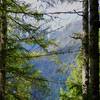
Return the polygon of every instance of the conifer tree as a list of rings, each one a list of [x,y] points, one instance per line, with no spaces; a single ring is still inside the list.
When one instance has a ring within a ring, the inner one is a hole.
[[[34,84],[34,87],[39,84],[42,83],[41,85],[44,84],[43,86],[47,89],[47,80],[44,79],[44,77],[42,77],[39,71],[35,70],[34,71],[33,65],[29,64],[28,62],[32,57],[29,56],[34,54],[33,58],[35,55],[35,53],[32,54],[24,48],[21,44],[22,42],[27,43],[32,43],[37,44],[42,48],[44,49],[46,47],[46,43],[44,42],[44,38],[38,37],[40,38],[34,37],[35,32],[40,28],[36,26],[35,26],[25,22],[24,18],[23,20],[23,16],[25,16],[30,17],[34,19],[39,20],[41,19],[42,15],[37,13],[37,12],[30,11],[29,6],[29,4],[27,4],[24,2],[22,2],[14,0],[0,0],[0,100],[6,100],[4,99],[11,100],[16,99],[25,100],[29,99],[32,94],[30,93],[32,92],[30,88],[32,88],[32,84],[33,80],[37,81],[37,84]],[[28,33],[28,37],[23,37],[19,34],[24,34]],[[38,89],[42,87],[40,85],[40,87]],[[43,87],[42,90],[44,90]]]

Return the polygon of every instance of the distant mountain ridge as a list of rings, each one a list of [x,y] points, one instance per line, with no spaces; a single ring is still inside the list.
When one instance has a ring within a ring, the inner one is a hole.
[[[81,45],[80,44],[81,41],[80,40],[76,40],[70,37],[73,34],[71,33],[82,32],[82,25],[81,18],[80,20],[74,21],[74,24],[73,22],[66,26],[64,30],[60,31],[57,32],[51,35],[50,38],[55,38],[57,42],[59,45],[59,47],[55,49],[57,49],[57,51],[66,51],[66,54],[58,55],[62,62],[65,63],[66,63],[66,67],[70,65],[70,64],[74,64],[75,62],[75,58],[78,52]],[[67,71],[63,74],[56,71],[60,69],[58,68],[61,68],[61,63],[60,65],[55,63],[55,61],[47,57],[42,57],[42,58],[35,60],[32,61],[32,62],[36,67],[38,69],[43,73],[41,74],[49,80],[58,81],[59,81],[59,80],[63,82],[64,82],[69,74],[69,71]],[[52,83],[48,84],[50,85],[52,91],[51,92],[51,96],[48,97],[44,99],[43,97],[39,96],[39,100],[59,100],[59,91],[60,87],[64,87],[64,84],[59,83],[59,84]],[[52,52],[52,49],[53,47],[50,48]],[[36,93],[38,94],[38,92]],[[36,96],[38,97],[38,95]],[[63,65],[62,66],[63,68]]]

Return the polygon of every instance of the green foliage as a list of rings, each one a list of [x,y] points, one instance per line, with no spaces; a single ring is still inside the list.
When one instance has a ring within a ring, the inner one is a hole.
[[[82,82],[82,73],[81,75],[82,71],[82,67],[81,69],[82,61],[82,57],[81,53],[79,53],[76,58],[77,66],[76,68],[75,66],[71,65],[71,70],[72,68],[71,73],[67,79],[66,83],[67,89],[66,91],[61,88],[60,93],[60,100],[82,100],[82,84],[81,86]]]
[[[6,99],[9,100],[30,100],[30,99],[32,96],[32,90],[34,86],[34,89],[42,90],[41,91],[46,97],[49,93],[50,89],[48,87],[48,82],[44,80],[46,79],[43,77],[42,76],[40,71],[34,69],[35,67],[28,61],[31,59],[26,56],[28,54],[26,50],[23,48],[22,47],[19,43],[12,43],[11,39],[8,44],[8,49],[6,63],[7,61],[6,66],[6,92],[5,90],[6,94]],[[44,90],[46,92],[43,92]]]
[[[43,14],[41,13],[35,12],[34,14],[34,18],[37,20],[42,20],[43,18]]]
[[[7,47],[6,68],[6,79],[5,94],[6,100],[30,100],[32,96],[32,89],[38,89],[45,97],[48,95],[49,95],[50,90],[48,87],[48,81],[42,76],[40,71],[35,69],[35,66],[29,62],[33,58],[29,56],[33,55],[32,53],[31,53],[22,46],[22,43],[35,44],[33,45],[37,44],[43,48],[43,49],[47,47],[51,42],[49,41],[45,41],[44,38],[37,38],[35,35],[37,31],[41,31],[39,30],[39,26],[36,26],[27,22],[26,21],[24,17],[32,18],[32,19],[40,21],[43,17],[43,15],[37,12],[34,12],[30,10],[30,4],[26,4],[24,1],[22,2],[15,0],[8,0],[6,1],[7,7],[7,11],[6,9],[7,15],[8,28],[7,33]],[[0,6],[0,11],[3,10],[5,10],[1,7]],[[34,53],[34,56],[37,56],[37,52],[36,54],[33,50]],[[24,35],[27,35],[27,37],[24,37]]]
[[[49,95],[50,90],[48,87],[48,81],[42,76],[40,71],[36,70],[34,65],[31,64],[30,61],[33,57],[31,56],[39,56],[40,53],[45,54],[47,54],[43,52],[39,52],[39,53],[33,51],[31,52],[27,50],[22,45],[22,43],[27,43],[25,44],[33,45],[38,44],[44,51],[48,47],[49,43],[50,45],[54,44],[55,45],[53,41],[47,40],[46,40],[44,35],[42,36],[40,36],[40,34],[45,34],[46,29],[40,32],[41,28],[38,24],[37,26],[37,21],[39,21],[43,19],[43,14],[39,13],[38,12],[38,11],[35,12],[30,10],[30,4],[26,4],[23,0],[22,2],[18,0],[6,0],[7,10],[6,8],[8,29],[7,32],[7,50],[6,65],[6,79],[5,94],[6,100],[30,100],[32,96],[32,89],[36,89],[40,91],[45,97],[48,95]],[[34,21],[32,22],[26,21],[26,18],[31,19]],[[4,10],[2,6],[0,8],[0,13],[3,9]],[[32,23],[35,21],[36,19],[36,23]],[[37,34],[38,32],[39,34],[38,36]]]

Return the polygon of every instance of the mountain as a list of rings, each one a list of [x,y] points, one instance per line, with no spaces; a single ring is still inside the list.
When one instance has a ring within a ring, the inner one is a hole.
[[[33,91],[33,93],[35,96],[36,98],[36,94],[38,99],[39,100],[59,100],[59,90],[60,88],[65,86],[66,85],[61,83],[64,83],[66,79],[70,72],[70,64],[75,64],[75,58],[80,48],[81,41],[80,40],[76,40],[70,37],[74,32],[82,32],[82,23],[81,18],[79,21],[79,19],[67,25],[62,31],[58,31],[51,35],[49,38],[55,38],[55,39],[58,44],[58,48],[57,46],[56,51],[66,51],[66,54],[59,54],[59,55],[54,57],[59,63],[57,64],[55,60],[51,57],[44,57],[34,60],[32,60],[32,62],[36,68],[40,70],[43,76],[47,78],[47,80],[49,80],[53,82],[49,82],[49,85],[51,89],[51,95],[44,99],[40,94],[38,94],[39,93],[35,91],[35,95]],[[53,47],[51,47],[50,46],[51,52]],[[63,70],[65,71],[63,74]]]
[[[50,57],[43,57],[35,59],[34,59],[31,61],[35,67],[35,68],[40,70],[43,76],[46,77],[47,80],[49,80],[49,84],[48,84],[51,89],[50,95],[48,97],[44,97],[43,93],[40,93],[40,91],[33,89],[33,97],[37,98],[35,99],[38,100],[59,100],[59,91],[61,87],[64,88],[65,88],[65,81],[70,73],[70,64],[72,64],[76,65],[75,60],[75,58],[79,50],[81,45],[81,41],[80,40],[76,40],[70,37],[74,34],[72,33],[82,32],[82,16],[81,16],[75,12],[82,10],[82,2],[74,2],[69,3],[65,0],[59,0],[63,2],[56,2],[48,6],[48,0],[33,0],[32,2],[31,0],[32,8],[33,8],[37,11],[48,13],[53,12],[66,12],[71,11],[75,13],[73,14],[63,14],[45,15],[44,18],[45,20],[40,21],[39,25],[43,24],[41,28],[50,27],[50,31],[54,30],[61,27],[64,27],[60,29],[50,33],[49,35],[47,32],[47,36],[48,40],[54,39],[57,44],[57,46],[49,46],[48,49],[50,51],[54,50],[57,51],[62,51],[66,52],[65,54],[61,54]],[[38,46],[40,45],[35,45],[31,46],[27,45],[25,46],[28,50],[32,49],[31,50],[39,51],[42,49]],[[49,2],[54,1],[58,1],[56,0],[49,0]],[[42,1],[47,1],[46,3]],[[39,3],[35,2],[38,1],[39,1]],[[24,0],[26,1],[28,0]],[[72,1],[74,0],[70,0]]]

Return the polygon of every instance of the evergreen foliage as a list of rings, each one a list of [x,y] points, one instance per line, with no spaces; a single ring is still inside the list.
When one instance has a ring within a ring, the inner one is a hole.
[[[61,89],[60,92],[60,100],[82,100],[82,63],[83,65],[82,57],[82,53],[81,52],[77,55],[76,60],[77,66],[76,67],[73,65],[71,65],[71,69],[72,69],[70,74],[66,81],[66,86],[67,90],[65,90]]]
[[[25,46],[23,47],[22,43],[29,44],[38,44],[42,49],[46,51],[46,49],[45,49],[50,42],[44,40],[44,36],[40,37],[35,33],[40,32],[41,35],[41,33],[40,26],[33,25],[32,23],[28,22],[26,22],[25,18],[29,18],[28,19],[32,18],[33,21],[36,20],[38,21],[42,19],[43,15],[42,15],[37,12],[35,12],[31,11],[30,6],[30,4],[26,4],[24,1],[22,2],[14,0],[6,0],[6,5],[7,7],[5,13],[6,11],[7,17],[7,23],[5,24],[8,24],[7,31],[7,46],[6,51],[7,53],[6,58],[5,71],[6,75],[5,94],[5,99],[10,100],[28,100],[32,99],[32,92],[33,86],[35,90],[36,89],[40,90],[44,94],[45,98],[49,93],[50,89],[48,87],[48,81],[42,76],[40,71],[35,69],[33,64],[30,63],[30,60],[34,57],[29,57],[32,55],[32,52],[34,53],[34,56],[38,54],[34,52],[34,51],[30,51],[25,48]],[[1,2],[0,12],[2,12],[4,10]],[[45,91],[45,92],[42,91],[46,90]]]

